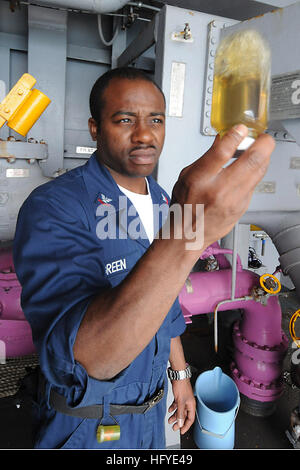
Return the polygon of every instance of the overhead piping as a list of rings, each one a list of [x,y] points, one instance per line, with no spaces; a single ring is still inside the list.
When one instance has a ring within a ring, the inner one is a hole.
[[[129,7],[130,6],[133,6],[139,8],[143,8],[158,12],[160,11],[160,8],[145,4],[146,3],[138,2],[128,2]]]
[[[112,36],[111,40],[107,41],[104,36],[103,32],[102,23],[102,18],[101,14],[97,14],[97,18],[99,35],[102,42],[105,46],[110,46],[113,44],[117,37],[120,31],[120,23],[119,21],[112,35]],[[143,3],[141,2],[127,2],[128,6],[147,9],[157,12],[161,10],[160,9]],[[123,15],[121,16],[125,16],[127,15]]]
[[[36,0],[33,4],[43,6],[47,6],[51,7],[71,9],[88,12],[99,14],[107,14],[118,11],[127,5],[138,8],[148,9],[156,12],[160,12],[160,8],[154,7],[141,2],[128,2],[128,0],[83,0],[85,1],[77,0]],[[22,4],[29,4],[34,2],[29,1],[21,1]]]
[[[66,0],[38,0],[34,1],[34,5],[35,4],[61,8],[68,8],[83,11],[88,11],[99,14],[104,14],[114,12],[119,10],[125,6],[128,2],[128,0]],[[31,4],[30,0],[28,3]]]

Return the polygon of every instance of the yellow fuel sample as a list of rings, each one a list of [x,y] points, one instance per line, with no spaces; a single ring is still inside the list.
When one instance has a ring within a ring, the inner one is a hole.
[[[18,81],[0,104],[0,128],[7,122],[8,127],[22,135],[25,136],[44,111],[51,101],[44,93],[36,89],[30,90],[36,84],[36,79],[26,72]]]
[[[255,139],[268,127],[268,111],[270,80],[270,67],[271,57],[270,50],[266,42],[256,30],[242,30],[234,33],[224,38],[219,45],[216,52],[214,68],[214,76],[211,123],[215,130],[222,136],[233,126],[240,123],[245,124],[248,128],[248,136]]]

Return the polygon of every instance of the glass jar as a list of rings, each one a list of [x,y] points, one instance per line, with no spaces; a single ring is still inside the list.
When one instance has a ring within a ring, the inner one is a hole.
[[[270,88],[270,69],[271,57],[270,50],[266,42],[256,30],[242,30],[234,33],[224,38],[220,43],[217,49],[215,59],[211,123],[213,128],[222,136],[233,126],[240,123],[245,124],[248,128],[248,136],[239,148],[246,148],[268,127],[268,112]]]

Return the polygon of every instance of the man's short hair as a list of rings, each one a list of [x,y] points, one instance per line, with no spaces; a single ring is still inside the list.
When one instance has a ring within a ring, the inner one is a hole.
[[[101,110],[104,106],[104,97],[103,99],[104,92],[107,87],[112,79],[117,78],[133,80],[145,80],[154,84],[161,93],[165,102],[165,97],[163,92],[156,82],[147,74],[143,71],[139,69],[131,67],[121,67],[119,68],[111,69],[98,78],[93,87],[90,94],[90,100],[89,100],[91,116],[96,122],[99,128],[101,120]]]

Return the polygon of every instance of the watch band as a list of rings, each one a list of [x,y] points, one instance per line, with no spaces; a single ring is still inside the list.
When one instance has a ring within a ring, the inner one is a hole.
[[[170,367],[167,369],[170,380],[181,380],[189,378],[192,376],[190,365],[186,364],[186,369],[182,370],[174,370]]]

